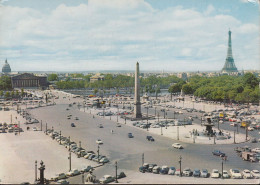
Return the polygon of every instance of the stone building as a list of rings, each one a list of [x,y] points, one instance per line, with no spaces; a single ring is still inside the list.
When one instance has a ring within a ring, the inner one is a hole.
[[[91,77],[90,78],[90,83],[93,83],[97,81],[103,81],[104,80],[104,76],[99,73],[97,73],[97,74]]]
[[[45,76],[36,76],[32,74],[28,73],[25,73],[12,77],[11,78],[12,87],[15,88],[46,88],[48,85],[47,81],[47,77]]]

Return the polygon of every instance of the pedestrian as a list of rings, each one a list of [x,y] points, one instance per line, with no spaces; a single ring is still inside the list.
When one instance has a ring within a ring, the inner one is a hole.
[[[113,130],[111,130],[112,135],[113,134]]]

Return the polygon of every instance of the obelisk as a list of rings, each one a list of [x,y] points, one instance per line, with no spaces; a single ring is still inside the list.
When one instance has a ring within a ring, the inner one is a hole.
[[[137,61],[136,65],[135,78],[135,93],[134,106],[135,104],[134,111],[134,118],[142,118],[141,109],[140,94],[140,87],[139,72],[139,64]]]

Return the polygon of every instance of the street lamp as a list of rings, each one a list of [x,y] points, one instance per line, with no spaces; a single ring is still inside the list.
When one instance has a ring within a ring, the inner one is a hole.
[[[115,179],[115,183],[118,183],[117,176],[117,160],[115,163],[115,173],[116,171]]]
[[[142,167],[144,164],[144,152],[142,155]]]
[[[47,122],[46,124],[46,136],[47,134]]]
[[[35,181],[37,181],[37,160],[35,160]]]
[[[222,180],[223,178],[223,157],[222,159]]]
[[[180,169],[180,177],[182,177],[181,162],[183,161],[181,161],[182,159],[181,155],[179,159]]]
[[[98,157],[98,163],[100,163],[99,160],[99,149],[100,147],[98,143],[98,151],[97,149]]]
[[[179,126],[177,126],[177,140],[179,140]]]

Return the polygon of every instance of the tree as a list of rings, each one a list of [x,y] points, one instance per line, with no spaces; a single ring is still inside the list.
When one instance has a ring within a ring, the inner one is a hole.
[[[160,87],[157,87],[155,91],[156,95],[156,99],[157,101],[157,97],[160,92],[161,94]]]
[[[259,82],[257,78],[251,73],[247,73],[243,76],[243,80],[244,86],[248,86],[253,89],[259,84]]]
[[[94,90],[94,94],[96,95],[98,91],[98,89],[96,87]]]
[[[6,99],[10,97],[10,92],[8,90],[5,94],[5,97]]]
[[[183,92],[186,94],[192,94],[193,92],[193,91],[190,85],[188,84],[184,84],[182,87]]]
[[[2,95],[3,97],[4,93],[1,89],[0,94],[1,97]]]
[[[11,97],[13,98],[15,93],[14,92],[13,90],[11,93]]]
[[[24,89],[22,87],[21,91],[21,95],[23,98],[24,94]]]
[[[19,97],[19,91],[17,89],[15,92],[15,96],[18,97]]]
[[[48,81],[57,81],[58,79],[58,75],[56,74],[51,74],[49,75],[48,76]]]

